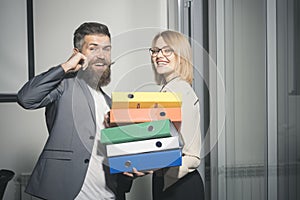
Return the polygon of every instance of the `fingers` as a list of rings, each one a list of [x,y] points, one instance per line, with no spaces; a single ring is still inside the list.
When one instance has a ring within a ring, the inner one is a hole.
[[[128,176],[133,178],[140,177],[144,176],[148,174],[153,174],[153,171],[147,171],[141,172],[139,171],[135,168],[133,168],[132,172],[123,172],[124,175]]]
[[[85,66],[85,68],[87,67],[87,63],[86,60],[87,60],[86,56],[85,56],[79,52],[77,52],[70,61],[73,66],[75,66],[75,71],[78,71],[81,67]]]
[[[134,175],[132,173],[128,172],[123,172],[123,176],[124,175],[134,178]]]
[[[134,176],[138,177],[146,175],[144,172],[140,172],[135,168],[133,168],[133,172]]]
[[[82,61],[86,60],[86,58],[82,53],[75,51],[74,51],[70,58],[64,63],[61,65],[63,68],[65,72],[74,71],[78,71],[82,66]]]
[[[83,71],[84,70],[88,67],[89,63],[88,63],[87,59],[85,60],[84,61],[81,67],[82,67]]]
[[[109,111],[106,115],[105,113],[104,120],[104,124],[105,128],[111,127],[110,126],[110,118],[109,113],[110,113]]]

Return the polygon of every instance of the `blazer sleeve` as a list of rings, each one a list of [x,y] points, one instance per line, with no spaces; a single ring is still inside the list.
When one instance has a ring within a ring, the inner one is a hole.
[[[59,65],[48,70],[48,71],[36,76],[27,82],[18,92],[17,97],[17,101],[23,108],[28,109],[35,109],[43,107],[54,101],[59,97],[62,92],[63,88],[60,84],[63,79],[65,75],[63,68]]]

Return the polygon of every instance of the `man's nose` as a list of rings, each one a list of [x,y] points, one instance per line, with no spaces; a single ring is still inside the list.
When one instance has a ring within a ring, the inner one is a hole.
[[[98,47],[94,53],[96,54],[93,54],[99,58],[104,58],[105,56],[104,57],[105,54],[103,50],[104,49],[99,48]]]

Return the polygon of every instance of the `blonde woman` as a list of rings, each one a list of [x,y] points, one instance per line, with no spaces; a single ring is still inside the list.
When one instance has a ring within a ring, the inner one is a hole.
[[[151,48],[149,49],[157,84],[162,85],[161,92],[176,92],[182,94],[182,121],[179,129],[184,141],[182,161],[182,165],[178,167],[173,167],[161,169],[154,172],[153,177],[153,200],[181,200],[185,199],[192,200],[199,200],[204,199],[204,189],[203,182],[197,168],[200,164],[200,147],[201,143],[200,130],[200,121],[199,100],[191,86],[193,78],[192,51],[190,44],[186,37],[180,33],[168,30],[157,34],[153,39]]]

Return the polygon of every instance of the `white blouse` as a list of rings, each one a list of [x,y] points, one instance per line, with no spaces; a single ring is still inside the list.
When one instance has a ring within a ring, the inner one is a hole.
[[[201,143],[200,120],[200,113],[199,100],[190,84],[178,77],[172,80],[162,87],[161,92],[174,92],[182,94],[182,108],[181,106],[182,120],[180,130],[184,143],[182,151],[183,154],[182,159],[182,166],[168,168],[164,170],[164,189],[165,189],[173,184],[178,180],[187,174],[197,169],[200,164],[200,151]]]

